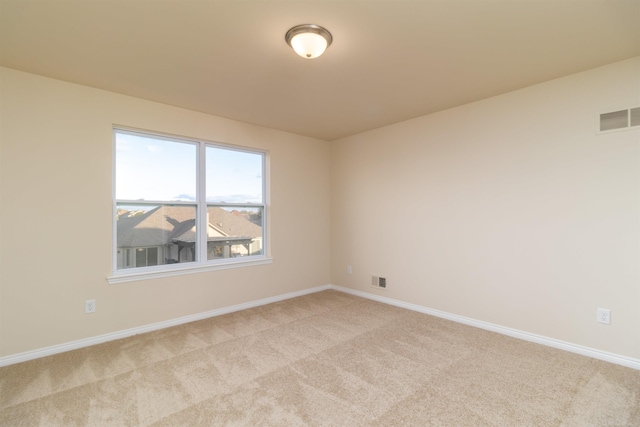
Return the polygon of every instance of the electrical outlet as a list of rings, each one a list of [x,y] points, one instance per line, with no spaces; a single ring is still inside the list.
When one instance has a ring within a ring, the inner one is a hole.
[[[94,313],[96,310],[96,301],[94,300],[86,300],[85,303],[85,313]]]
[[[611,313],[609,309],[598,308],[597,311],[597,321],[598,323],[609,324],[611,323]]]
[[[347,267],[347,274],[352,274],[352,267],[353,266],[349,265]]]

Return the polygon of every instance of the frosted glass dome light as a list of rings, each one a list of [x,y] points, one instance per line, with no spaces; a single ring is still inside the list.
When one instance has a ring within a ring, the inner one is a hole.
[[[286,33],[285,38],[286,42],[291,46],[298,55],[306,59],[312,59],[321,55],[332,42],[332,36],[327,30],[319,26],[311,24],[306,24],[297,26],[292,28]]]

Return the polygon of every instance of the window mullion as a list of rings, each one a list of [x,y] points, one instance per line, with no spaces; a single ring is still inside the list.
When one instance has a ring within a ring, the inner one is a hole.
[[[197,201],[198,205],[197,212],[198,224],[197,228],[196,241],[198,246],[197,255],[197,262],[202,263],[207,262],[207,231],[208,227],[207,218],[206,187],[205,183],[206,181],[206,145],[200,141],[198,147],[197,170]]]

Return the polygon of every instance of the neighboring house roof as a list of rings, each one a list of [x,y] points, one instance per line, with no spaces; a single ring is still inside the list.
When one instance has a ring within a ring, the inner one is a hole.
[[[147,212],[131,216],[122,216],[118,219],[117,230],[117,237],[118,247],[137,247],[165,245],[174,241],[191,242],[195,241],[195,227],[194,210],[179,206],[160,206]],[[262,236],[262,228],[240,214],[229,212],[222,208],[215,207],[207,209],[209,220],[208,241],[217,241],[226,236],[235,237],[254,238]]]
[[[210,225],[224,234],[228,236],[245,236],[254,238],[262,236],[262,227],[259,226],[250,221],[241,214],[239,213],[233,213],[221,208],[208,208],[209,220]]]

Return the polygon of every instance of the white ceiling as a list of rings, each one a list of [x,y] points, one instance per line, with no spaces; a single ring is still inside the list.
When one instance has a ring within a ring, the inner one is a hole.
[[[640,54],[640,0],[465,0],[361,0],[299,0],[295,1],[221,0],[0,0],[0,65],[37,74],[322,139],[332,140],[535,84]],[[308,22],[327,27],[335,40],[322,57],[311,61],[298,57],[283,40],[288,28]]]

